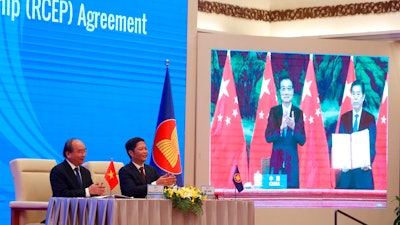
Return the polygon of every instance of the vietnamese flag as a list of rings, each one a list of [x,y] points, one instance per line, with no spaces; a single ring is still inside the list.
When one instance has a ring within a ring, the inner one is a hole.
[[[152,155],[150,162],[151,165],[155,166],[160,176],[168,173],[172,174],[176,176],[176,184],[179,186],[183,186],[183,182],[182,171],[179,147],[178,136],[174,111],[172,93],[169,71],[167,66],[159,113],[153,146]]]
[[[252,175],[258,171],[262,174],[261,161],[262,158],[270,158],[272,150],[272,143],[266,142],[265,135],[265,131],[267,127],[269,112],[271,107],[278,105],[276,93],[276,88],[274,80],[271,62],[271,53],[269,52],[267,56],[262,82],[257,109],[257,113],[255,118],[255,122],[254,129],[250,146],[250,159],[249,164],[250,180],[253,176]]]
[[[313,57],[310,53],[310,57],[302,93],[301,108],[303,112],[304,126],[307,137],[307,140],[303,146],[299,146],[300,188],[310,188],[321,189],[330,188],[330,177],[329,150],[322,117],[322,113],[319,98],[317,83],[313,63]]]
[[[242,122],[237,93],[236,92],[235,82],[231,66],[230,55],[229,50],[227,56],[225,63],[223,74],[220,86],[218,100],[216,104],[214,115],[212,121],[210,136],[211,141],[210,164],[210,184],[217,188],[235,188],[231,179],[234,173],[236,165],[241,172],[241,180],[245,182],[248,181],[248,169],[246,145],[243,129]]]
[[[118,184],[119,182],[117,177],[117,173],[116,173],[113,161],[111,160],[105,175],[105,179],[109,185],[110,186],[110,190],[114,189]]]

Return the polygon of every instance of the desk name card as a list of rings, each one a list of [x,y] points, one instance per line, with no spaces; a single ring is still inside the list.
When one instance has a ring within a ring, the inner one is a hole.
[[[202,185],[200,189],[202,193],[203,192],[206,195],[208,199],[214,199],[215,197],[215,187],[211,185]]]
[[[164,197],[164,186],[162,185],[153,185],[149,184],[147,187],[147,194],[146,198],[149,199],[163,199]]]

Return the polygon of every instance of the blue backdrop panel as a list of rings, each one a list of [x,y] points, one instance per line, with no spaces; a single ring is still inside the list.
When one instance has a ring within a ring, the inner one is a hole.
[[[0,168],[5,172],[0,182],[0,224],[9,224],[10,211],[7,203],[14,198],[14,188],[8,161],[18,157],[39,158],[54,158],[58,162],[62,161],[62,150],[64,143],[68,138],[75,137],[83,140],[88,150],[87,160],[113,160],[127,163],[129,159],[124,148],[125,143],[130,137],[141,136],[146,140],[149,149],[152,149],[166,67],[164,62],[168,58],[178,131],[181,159],[184,160],[184,129],[186,72],[187,0],[169,1],[129,1],[115,0],[111,1],[97,0],[48,1],[44,0],[0,0],[0,149],[1,153]]]

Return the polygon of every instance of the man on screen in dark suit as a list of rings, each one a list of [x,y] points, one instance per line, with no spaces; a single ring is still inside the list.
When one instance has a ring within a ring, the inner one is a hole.
[[[369,130],[370,141],[370,163],[362,167],[351,169],[344,168],[338,173],[336,188],[341,189],[374,189],[374,185],[372,171],[372,164],[376,154],[375,144],[376,140],[376,124],[374,116],[362,108],[365,97],[365,85],[359,80],[355,80],[351,86],[351,101],[353,109],[343,114],[340,119],[339,129],[339,133],[350,133],[367,129]]]
[[[147,194],[147,185],[150,184],[158,185],[171,186],[176,183],[176,177],[170,174],[166,174],[162,176],[159,175],[156,169],[152,166],[143,163],[147,160],[148,152],[145,140],[139,137],[137,137],[128,140],[125,145],[126,150],[129,157],[131,161],[119,170],[119,174],[121,193],[126,196],[137,198],[145,198]]]
[[[304,145],[306,138],[303,117],[303,112],[297,107],[292,104],[292,102],[294,91],[292,80],[288,77],[282,77],[280,83],[280,88],[279,86],[281,101],[281,105],[275,106],[270,109],[268,120],[267,128],[265,132],[266,141],[273,144],[270,162],[270,174],[287,174],[287,188],[299,188],[299,169],[298,144]]]
[[[67,140],[64,146],[63,155],[66,158],[63,162],[57,165],[51,170],[50,175],[51,189],[52,187],[53,197],[87,197],[105,194],[106,188],[103,183],[97,183],[93,184],[90,171],[80,165],[83,163],[86,156],[86,148],[83,142],[75,138]]]

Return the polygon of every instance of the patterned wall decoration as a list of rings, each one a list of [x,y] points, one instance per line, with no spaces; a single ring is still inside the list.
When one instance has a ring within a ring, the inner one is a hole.
[[[220,14],[233,17],[251,20],[255,20],[269,22],[287,21],[309,19],[333,17],[350,16],[358,15],[379,14],[399,12],[400,10],[400,0],[393,0],[380,2],[376,2],[354,3],[341,5],[312,7],[280,10],[273,10],[273,11],[250,8],[215,2],[199,0],[198,3],[198,11],[213,14]]]

